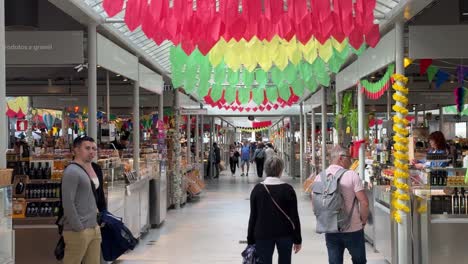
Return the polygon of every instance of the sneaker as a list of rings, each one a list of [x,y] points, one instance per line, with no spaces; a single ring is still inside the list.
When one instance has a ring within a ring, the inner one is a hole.
[[[246,174],[242,173],[241,174],[240,176],[244,176]]]

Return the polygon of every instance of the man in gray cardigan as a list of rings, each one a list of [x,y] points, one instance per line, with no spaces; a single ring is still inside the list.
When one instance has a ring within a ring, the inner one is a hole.
[[[97,215],[98,211],[95,196],[95,187],[92,182],[95,175],[91,163],[96,156],[97,148],[93,138],[84,136],[85,137],[78,137],[73,143],[75,157],[74,161],[65,169],[62,180],[62,204],[64,212],[63,222],[64,230],[63,234],[65,245],[65,253],[63,261],[64,264],[100,264],[100,252],[101,236],[100,229],[97,222]]]

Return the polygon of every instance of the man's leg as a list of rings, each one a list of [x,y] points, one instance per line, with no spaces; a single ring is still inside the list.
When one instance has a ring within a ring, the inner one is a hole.
[[[257,240],[255,245],[256,251],[256,252],[260,258],[262,264],[272,264],[272,259],[275,245],[275,241],[271,240]]]
[[[220,174],[220,165],[221,164],[217,163],[215,165],[215,178],[218,178]]]
[[[245,164],[246,163],[245,160],[241,160],[241,168],[242,172],[241,176],[244,176],[244,172]]]
[[[328,234],[325,234],[326,242],[327,249],[328,253],[329,264],[343,264],[343,258],[345,246],[343,240],[342,234],[340,233],[332,233]]]
[[[101,236],[100,227],[96,225],[96,228],[90,232],[90,242],[89,244],[83,260],[83,264],[100,264],[101,256],[101,243],[102,239]]]
[[[86,229],[79,232],[69,231],[64,231],[63,234],[65,245],[63,264],[81,264],[87,250],[89,241],[87,237],[90,229]]]
[[[285,239],[280,239],[276,241],[276,245],[278,253],[279,258],[278,259],[278,263],[283,264],[291,264],[292,249],[293,243],[292,239],[290,238],[283,238]]]
[[[361,230],[360,231],[349,233],[345,233],[345,241],[344,239],[345,246],[348,250],[352,258],[352,260],[353,264],[365,264],[366,262],[366,254],[365,243],[364,232],[365,231]]]

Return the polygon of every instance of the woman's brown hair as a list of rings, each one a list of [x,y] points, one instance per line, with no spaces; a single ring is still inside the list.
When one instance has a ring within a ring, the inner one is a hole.
[[[445,150],[447,149],[447,145],[445,137],[443,133],[439,131],[435,131],[429,135],[429,140],[433,140],[437,148],[437,150]]]

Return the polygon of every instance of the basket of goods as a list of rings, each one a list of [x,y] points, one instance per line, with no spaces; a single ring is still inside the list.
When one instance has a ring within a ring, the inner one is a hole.
[[[0,186],[10,185],[11,184],[12,180],[13,169],[0,169]]]

